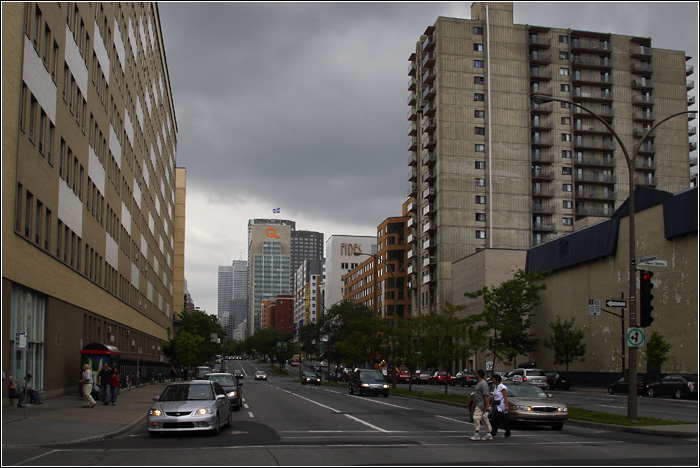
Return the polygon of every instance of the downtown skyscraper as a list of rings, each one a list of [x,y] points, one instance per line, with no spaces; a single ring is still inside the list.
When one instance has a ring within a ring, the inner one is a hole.
[[[512,2],[477,3],[472,4],[471,19],[441,17],[420,36],[408,65],[409,212],[412,307],[414,315],[440,310],[451,295],[452,263],[485,248],[526,249],[571,232],[580,224],[610,217],[628,196],[628,169],[624,156],[608,128],[586,111],[565,102],[543,102],[532,97],[537,94],[582,104],[613,126],[628,148],[632,148],[652,125],[670,115],[687,111],[690,101],[686,92],[695,85],[686,78],[693,72],[683,51],[655,49],[650,38],[514,23]],[[689,137],[695,130],[684,117],[667,121],[641,144],[633,175],[636,184],[676,193],[689,187]]]

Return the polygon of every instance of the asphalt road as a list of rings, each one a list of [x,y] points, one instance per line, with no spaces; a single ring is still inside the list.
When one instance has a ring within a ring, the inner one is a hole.
[[[596,430],[567,426],[562,431],[533,427],[513,427],[513,437],[479,442],[469,441],[474,429],[465,410],[424,401],[397,397],[353,396],[343,387],[302,385],[270,373],[268,381],[253,381],[255,370],[268,368],[265,364],[249,361],[237,361],[230,368],[241,366],[246,374],[243,387],[244,408],[234,414],[234,425],[217,436],[205,434],[172,434],[155,439],[148,437],[145,423],[125,436],[91,443],[25,448],[12,452],[12,460],[23,460],[24,464],[49,466],[80,465],[130,466],[135,465],[171,466],[226,465],[296,465],[300,466],[357,465],[597,465],[680,465],[697,466],[697,440],[689,440]]]

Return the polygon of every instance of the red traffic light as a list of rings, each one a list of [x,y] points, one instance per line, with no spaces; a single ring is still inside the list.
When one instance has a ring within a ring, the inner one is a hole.
[[[649,271],[644,271],[642,275],[642,279],[645,281],[650,281],[653,277],[654,276],[653,272]]]

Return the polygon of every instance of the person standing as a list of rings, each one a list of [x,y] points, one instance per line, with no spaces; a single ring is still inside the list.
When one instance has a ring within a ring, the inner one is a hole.
[[[485,374],[483,370],[479,369],[477,372],[477,383],[474,394],[475,396],[475,407],[473,416],[473,420],[475,427],[474,435],[469,440],[493,440],[492,429],[488,416],[490,410],[489,393],[489,388],[484,378]],[[482,422],[484,425],[487,433],[481,438],[479,434]]]
[[[502,377],[498,374],[494,374],[492,378],[496,385],[494,392],[494,402],[495,410],[491,433],[492,437],[496,437],[499,427],[503,425],[505,432],[504,437],[510,437],[511,435],[508,414],[508,406],[507,387],[502,382]]]
[[[109,366],[108,362],[105,362],[102,369],[98,372],[97,381],[99,387],[101,392],[104,405],[108,405],[111,399],[110,392],[111,369]]]
[[[171,366],[170,375],[171,382],[175,382],[176,376],[176,371],[174,367],[175,366]]]
[[[115,365],[115,367],[112,371],[110,379],[110,383],[111,399],[110,401],[112,406],[116,406],[117,398],[119,392],[120,384],[120,379],[121,377],[118,369]]]
[[[82,388],[84,400],[85,405],[84,403],[83,407],[93,408],[96,404],[95,400],[92,398],[91,393],[93,385],[93,373],[86,362],[83,366],[82,378],[78,381],[82,384]]]

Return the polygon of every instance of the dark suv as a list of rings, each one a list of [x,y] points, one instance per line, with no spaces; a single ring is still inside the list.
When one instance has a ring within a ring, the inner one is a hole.
[[[350,394],[356,394],[360,395],[367,394],[382,395],[385,397],[389,397],[389,384],[385,381],[384,376],[380,371],[369,369],[358,369],[351,373],[349,386]]]

